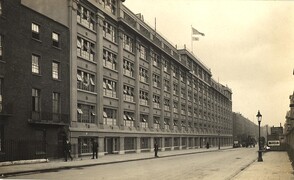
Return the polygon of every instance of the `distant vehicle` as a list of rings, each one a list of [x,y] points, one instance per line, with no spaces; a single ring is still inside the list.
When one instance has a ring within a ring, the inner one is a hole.
[[[280,146],[280,141],[278,140],[270,140],[269,142],[268,140],[268,145],[269,147],[276,146]]]
[[[269,140],[267,143],[267,147],[269,147],[271,151],[281,150],[279,149],[281,149],[281,145],[279,140]]]
[[[241,146],[238,140],[235,140],[233,143],[233,148],[236,148]]]

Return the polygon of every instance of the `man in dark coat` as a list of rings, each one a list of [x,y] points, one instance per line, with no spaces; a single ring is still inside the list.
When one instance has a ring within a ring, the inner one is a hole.
[[[99,147],[98,143],[94,138],[92,141],[92,147],[93,155],[92,153],[92,158],[93,160],[95,156],[97,160],[98,158],[98,147]]]
[[[68,156],[71,160],[72,162],[73,159],[71,155],[71,142],[70,144],[69,140],[66,140],[64,147],[64,151],[65,161],[67,161]]]
[[[158,154],[158,147],[159,149],[157,142],[155,141],[154,147],[155,157],[158,157],[157,152]]]

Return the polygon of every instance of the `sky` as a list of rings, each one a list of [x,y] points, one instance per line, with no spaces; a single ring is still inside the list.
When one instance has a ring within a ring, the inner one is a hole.
[[[156,18],[156,30],[166,38],[171,44],[175,45],[179,48],[187,47],[206,66],[211,69],[213,79],[231,88],[233,93],[232,108],[233,112],[241,113],[245,117],[257,124],[256,114],[259,109],[263,117],[260,125],[280,126],[280,122],[284,126],[286,113],[290,110],[289,105],[290,102],[289,97],[294,92],[294,77],[293,73],[294,65],[294,1],[238,1],[220,0],[216,1],[180,0],[126,0],[123,4],[127,7],[135,14],[140,13],[144,16],[144,21],[154,28]],[[206,36],[199,36],[199,41],[191,41],[191,26],[201,32]]]

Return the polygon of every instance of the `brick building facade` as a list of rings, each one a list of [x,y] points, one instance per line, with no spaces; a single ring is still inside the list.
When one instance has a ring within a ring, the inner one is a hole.
[[[62,139],[69,124],[69,51],[68,47],[69,39],[69,33],[68,28],[57,22],[22,5],[20,0],[12,1],[1,1],[0,28],[0,81],[1,87],[0,102],[1,106],[0,111],[0,160],[6,160],[23,159],[46,156],[53,157],[62,156]]]

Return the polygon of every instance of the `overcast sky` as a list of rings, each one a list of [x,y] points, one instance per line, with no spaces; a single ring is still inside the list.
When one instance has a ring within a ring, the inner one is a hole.
[[[123,4],[135,13],[142,13],[146,22],[154,29],[156,17],[156,29],[171,43],[180,48],[186,44],[187,48],[192,50],[191,43],[191,25],[199,31],[205,33],[205,36],[199,36],[199,41],[193,41],[193,52],[207,67],[211,68],[213,79],[231,88],[233,93],[233,112],[239,112],[245,117],[257,124],[256,115],[259,109],[263,117],[261,125],[279,126],[281,122],[284,126],[286,113],[289,109],[289,95],[293,93],[294,89],[294,78],[293,74],[294,62],[294,2],[288,1],[210,1],[185,0],[126,0]]]

